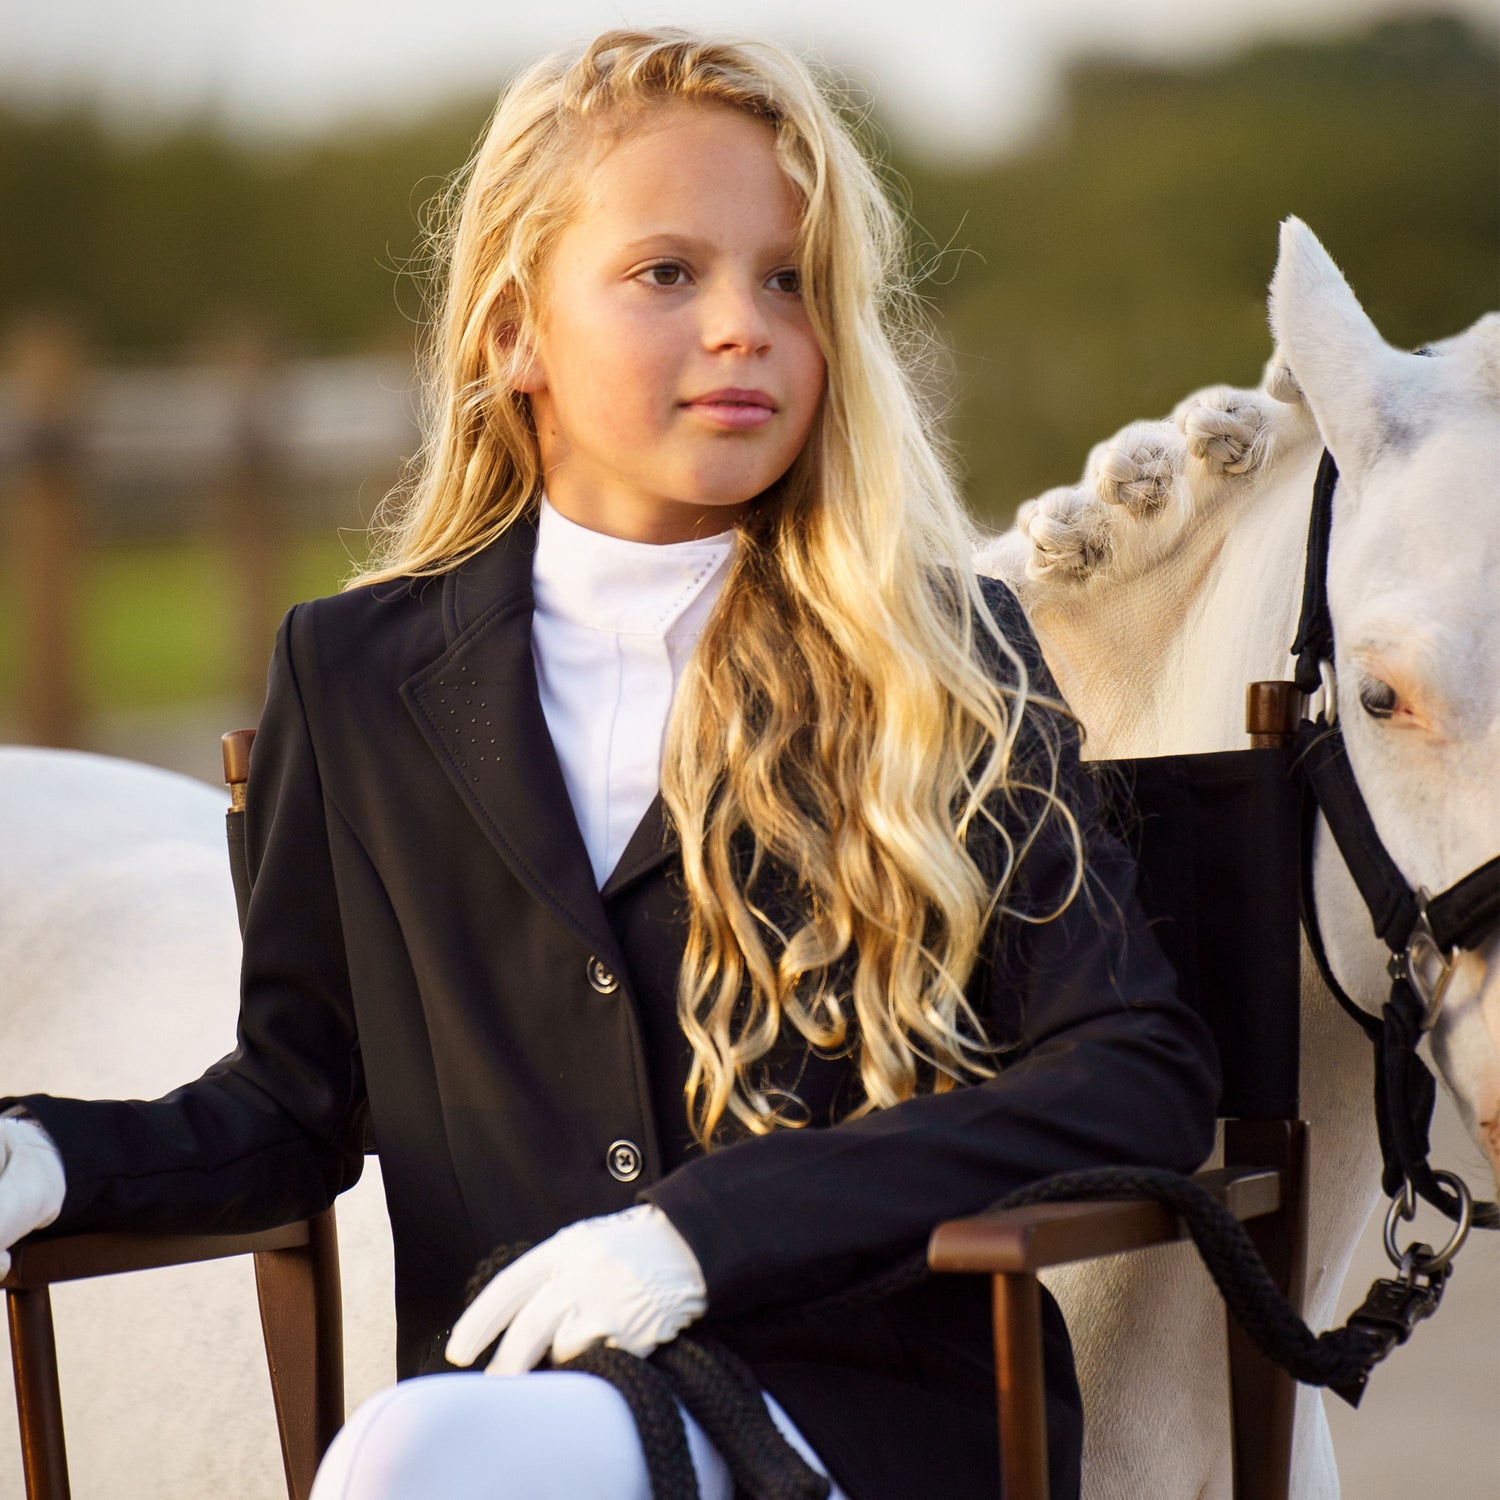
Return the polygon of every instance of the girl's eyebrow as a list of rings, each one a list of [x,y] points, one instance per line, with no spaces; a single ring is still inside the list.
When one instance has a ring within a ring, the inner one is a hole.
[[[701,254],[712,253],[717,247],[714,242],[693,236],[680,234],[669,231],[661,231],[630,241],[621,247],[621,254],[631,254],[666,248],[676,249],[691,254]],[[792,242],[778,242],[774,245],[767,247],[775,257],[784,255],[789,257],[792,253]]]

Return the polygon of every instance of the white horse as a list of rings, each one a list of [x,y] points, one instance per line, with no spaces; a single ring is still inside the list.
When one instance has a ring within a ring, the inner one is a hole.
[[[0,748],[0,1093],[43,1091],[88,1097],[153,1097],[184,1082],[234,1046],[240,945],[224,835],[225,794],[191,779],[130,762],[79,753]],[[61,1285],[52,1290],[73,1491],[128,1500],[285,1499],[250,1260],[246,1258]],[[350,1406],[394,1379],[393,1269],[378,1166],[372,1158],[359,1185],[339,1201],[345,1308],[346,1380]],[[20,1500],[22,1487],[16,1422],[0,1413],[0,1498]]]
[[[1312,481],[1325,444],[1340,468],[1327,579],[1336,639],[1336,701],[1352,767],[1386,846],[1410,884],[1438,892],[1500,851],[1500,510],[1500,314],[1417,357],[1386,346],[1313,233],[1292,218],[1285,222],[1269,306],[1278,347],[1260,391],[1211,388],[1186,399],[1166,421],[1134,423],[1092,452],[1081,484],[1052,490],[1021,507],[1016,527],[981,552],[980,569],[1005,578],[1018,591],[1065,697],[1086,725],[1090,755],[1103,758],[1244,747],[1244,684],[1291,675]],[[1188,1251],[1176,1249],[1051,1275],[1074,1335],[1086,1404],[1085,1500],[1207,1500],[1230,1493],[1221,1305]],[[1306,1314],[1313,1327],[1328,1326],[1356,1239],[1378,1196],[1379,1160],[1371,1113],[1371,1050],[1361,1031],[1339,1010],[1304,952],[1301,1105],[1311,1127],[1310,1228]],[[1432,1039],[1433,1052],[1468,1125],[1500,1172],[1500,938],[1459,961]],[[1314,885],[1332,969],[1350,995],[1375,1011],[1388,993],[1384,950],[1325,827],[1318,827]],[[1298,1500],[1329,1500],[1339,1487],[1319,1393],[1300,1391],[1292,1489]]]
[[[1272,302],[1283,354],[1309,396],[1304,404],[1283,364],[1274,364],[1268,392],[1202,392],[1165,423],[1135,425],[1094,453],[1084,485],[1042,496],[982,561],[1016,585],[1098,756],[1239,746],[1244,681],[1286,675],[1313,465],[1325,439],[1343,468],[1331,574],[1349,752],[1389,846],[1410,877],[1436,890],[1496,851],[1496,639],[1483,582],[1496,574],[1497,517],[1483,490],[1493,459],[1478,452],[1496,425],[1500,320],[1488,320],[1429,361],[1411,361],[1382,345],[1311,235],[1291,226]],[[239,948],[223,841],[222,795],[184,778],[97,756],[0,750],[0,1091],[149,1096],[178,1084],[232,1046]],[[248,1263],[220,1263],[59,1287],[54,1294],[76,1492],[191,1500],[210,1494],[276,1500],[283,1492]],[[1108,1262],[1055,1281],[1070,1314],[1089,1406],[1087,1486],[1097,1500],[1225,1494],[1221,1310],[1188,1250],[1158,1255],[1169,1284]],[[1310,987],[1303,1027],[1303,1108],[1315,1125],[1309,1314],[1325,1321],[1376,1187],[1367,1044],[1325,995]],[[389,1241],[375,1162],[339,1205],[350,1406],[394,1376]],[[1494,1154],[1498,954],[1491,948],[1488,987],[1469,962],[1450,991],[1437,1041],[1446,1074]],[[1332,960],[1351,992],[1372,1004],[1380,995],[1381,954],[1336,858],[1319,844],[1318,885]],[[1315,1395],[1299,1428],[1298,1497],[1333,1495],[1337,1483]],[[1407,722],[1362,721],[1359,674],[1396,686]],[[0,1418],[0,1498],[21,1495],[13,1425]]]

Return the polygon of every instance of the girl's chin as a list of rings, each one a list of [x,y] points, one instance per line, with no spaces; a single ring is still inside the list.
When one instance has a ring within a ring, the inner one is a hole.
[[[678,503],[732,510],[749,508],[784,476],[792,460],[775,467],[767,463],[724,464],[722,457],[733,455],[695,454],[690,462],[677,469],[665,491],[678,497]]]

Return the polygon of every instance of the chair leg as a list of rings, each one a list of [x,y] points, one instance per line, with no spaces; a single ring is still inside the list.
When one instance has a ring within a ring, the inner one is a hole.
[[[26,1500],[69,1500],[70,1488],[65,1447],[62,1408],[50,1296],[46,1287],[7,1291],[7,1313],[18,1411]]]
[[[331,1208],[309,1221],[309,1242],[305,1247],[256,1253],[254,1258],[259,1302],[289,1500],[307,1500],[319,1461],[344,1421],[341,1295],[335,1215]]]
[[[1042,1351],[1039,1281],[1030,1273],[1006,1273],[993,1276],[993,1320],[999,1413],[1001,1493],[1005,1500],[1048,1500],[1049,1486]]]
[[[1232,1319],[1228,1329],[1233,1443],[1233,1493],[1236,1500],[1285,1500],[1289,1492],[1297,1385],[1293,1378],[1266,1359]],[[1225,1125],[1225,1166],[1260,1165],[1280,1169],[1283,1183],[1282,1207],[1277,1213],[1247,1221],[1245,1226],[1279,1290],[1300,1314],[1304,1294],[1307,1233],[1306,1163],[1307,1136],[1305,1123],[1299,1120],[1228,1120]]]

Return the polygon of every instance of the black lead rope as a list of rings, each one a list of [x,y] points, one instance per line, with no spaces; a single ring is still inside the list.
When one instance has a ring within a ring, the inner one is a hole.
[[[1398,1279],[1379,1279],[1345,1326],[1315,1334],[1277,1288],[1242,1224],[1217,1198],[1183,1174],[1149,1167],[1104,1167],[1061,1173],[1011,1193],[986,1210],[994,1212],[1052,1202],[1153,1199],[1179,1214],[1230,1313],[1265,1356],[1304,1384],[1327,1387],[1357,1407],[1372,1369],[1439,1305],[1455,1243],[1439,1252],[1419,1243],[1403,1252]],[[771,1421],[754,1372],[705,1325],[681,1334],[643,1359],[599,1342],[555,1368],[594,1374],[619,1389],[636,1422],[654,1500],[700,1500],[678,1401],[697,1421],[731,1472],[737,1500],[827,1500],[831,1482],[808,1465]],[[757,1311],[752,1320],[758,1331],[876,1302],[929,1277],[925,1252],[917,1252],[834,1294],[797,1306]],[[497,1271],[530,1246],[503,1245],[481,1263],[468,1284],[470,1302]]]
[[[729,1467],[738,1493],[754,1500],[825,1500],[831,1492],[830,1481],[809,1466],[775,1426],[762,1398],[759,1382],[748,1365],[726,1345],[702,1332],[685,1334],[655,1350],[649,1358]]]
[[[1398,1268],[1397,1278],[1379,1278],[1344,1326],[1315,1333],[1278,1288],[1240,1220],[1217,1198],[1189,1176],[1164,1169],[1137,1166],[1092,1168],[1057,1174],[1009,1194],[984,1212],[997,1212],[1053,1202],[1153,1199],[1176,1211],[1225,1302],[1227,1310],[1265,1357],[1304,1384],[1328,1388],[1357,1407],[1373,1368],[1410,1335],[1416,1324],[1436,1310],[1449,1274],[1452,1258],[1468,1229],[1467,1216],[1447,1245],[1437,1251],[1419,1242],[1398,1253],[1393,1240],[1395,1205],[1386,1222],[1386,1246]],[[913,1255],[842,1291],[800,1307],[756,1314],[756,1328],[843,1310],[894,1294],[928,1277],[925,1252]],[[1409,1203],[1401,1217],[1411,1217]]]
[[[637,1429],[654,1500],[701,1500],[679,1403],[700,1426],[730,1471],[737,1500],[825,1500],[831,1492],[830,1480],[809,1466],[773,1423],[754,1373],[732,1349],[703,1332],[685,1332],[644,1359],[599,1341],[554,1368],[596,1375],[614,1385],[628,1406]],[[532,1246],[525,1242],[500,1245],[476,1267],[466,1287],[466,1306],[498,1272]]]

